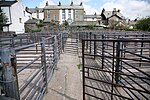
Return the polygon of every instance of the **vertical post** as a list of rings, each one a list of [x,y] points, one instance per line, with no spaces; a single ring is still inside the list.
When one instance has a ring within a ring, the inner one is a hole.
[[[149,58],[150,56],[150,48],[149,49]],[[150,43],[149,42],[149,47],[150,47]]]
[[[91,53],[91,37],[92,33],[90,31],[90,55]]]
[[[113,62],[112,69],[112,82],[111,89],[112,87],[111,92],[111,100],[113,100],[113,95],[114,85],[113,87],[114,81],[114,61],[115,63],[114,59],[115,55],[114,56],[115,52],[115,42],[113,40],[113,59],[112,64]]]
[[[63,33],[60,33],[61,37],[60,35],[60,41],[61,43],[60,42],[61,46],[61,54],[63,50]]]
[[[66,37],[67,39],[66,34],[67,33],[62,33],[62,51],[64,52],[65,39]]]
[[[41,56],[42,54],[41,58],[41,62],[43,69],[43,73],[44,71],[43,75],[46,89],[47,92],[47,69],[46,62],[46,58],[45,45],[45,39],[46,38],[42,37],[41,48]]]
[[[18,79],[17,70],[17,63],[15,51],[12,47],[10,50],[11,56],[11,65],[13,69],[13,75],[15,79],[14,83],[15,87],[15,88],[16,94],[15,92],[16,96],[16,100],[20,100],[19,89]]]
[[[97,49],[96,45],[96,41],[94,41],[94,60],[96,56],[96,49]],[[94,39],[96,39],[96,34],[94,34]]]
[[[52,55],[52,66],[54,69],[55,59],[56,59],[55,56],[55,37],[53,35],[52,40],[53,41],[52,45],[53,43],[52,48],[53,48],[52,51],[53,52]]]
[[[103,38],[104,40],[104,36],[102,34],[102,70],[104,67],[104,49],[105,51],[104,43]]]
[[[54,60],[55,68],[57,65],[58,56],[57,51],[57,36],[55,34],[54,39]]]
[[[5,95],[8,97],[13,98],[17,100],[20,100],[19,91],[17,80],[17,76],[16,65],[16,61],[14,57],[15,57],[15,52],[13,48],[5,48],[7,49],[3,49],[1,52],[1,63],[3,68],[2,69],[2,76],[3,74],[2,78],[3,76],[2,80],[3,78],[2,83],[5,85],[3,85],[4,87],[3,88],[5,92]]]
[[[86,33],[85,32],[86,38],[86,39],[90,38],[87,36],[90,34]],[[86,41],[86,49],[88,49],[88,41]]]
[[[13,36],[11,40],[12,44],[11,42],[11,47],[14,48],[15,46],[15,42],[14,38],[16,37]]]
[[[58,46],[57,35],[55,35],[54,40],[55,50],[56,60],[58,60],[58,55],[59,57],[58,50]]]
[[[20,46],[22,46],[22,36],[20,36]]]
[[[83,100],[85,100],[85,85],[84,87],[85,83],[85,75],[84,62],[84,52],[85,42],[86,41],[82,40],[82,72],[83,84]]]
[[[77,52],[79,55],[79,32],[77,32]]]
[[[120,66],[120,42],[117,42],[116,49],[116,59],[115,72],[115,80],[117,85],[119,83],[119,79],[120,75],[119,76],[120,68],[119,70]]]
[[[144,46],[143,41],[141,43],[141,48],[140,55],[143,55],[143,48]],[[142,58],[140,58],[140,60],[139,67],[141,67],[142,63],[141,65],[142,60],[141,62]],[[144,34],[142,34],[142,40],[143,40],[144,36]]]

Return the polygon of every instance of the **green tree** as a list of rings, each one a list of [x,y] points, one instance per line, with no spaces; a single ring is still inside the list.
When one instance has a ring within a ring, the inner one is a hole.
[[[136,25],[136,28],[140,30],[149,31],[150,31],[150,17],[146,18],[144,18],[138,21]]]
[[[63,24],[64,26],[68,26],[69,24],[65,19],[65,22]]]
[[[8,19],[7,17],[1,8],[0,9],[0,31],[3,31],[3,26],[7,23]]]

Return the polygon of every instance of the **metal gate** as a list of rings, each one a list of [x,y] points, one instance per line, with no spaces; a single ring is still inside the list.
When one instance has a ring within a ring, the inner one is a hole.
[[[123,38],[117,39],[112,39],[112,36],[111,38],[99,39],[83,39],[82,42],[82,63],[83,69],[82,73],[83,79],[83,100],[98,100],[96,99],[105,100],[149,100],[150,98],[150,45],[150,41],[148,38],[132,39],[127,39]]]
[[[57,33],[53,34],[49,33],[35,33],[31,34],[23,35],[19,35],[16,37],[5,37],[1,38],[0,59],[0,96],[11,97],[9,98],[14,98],[17,100],[26,100],[26,99],[30,100],[32,99],[37,100],[41,100],[43,96],[46,91],[48,83],[52,77],[54,71],[57,67],[57,63],[60,57],[60,55],[62,51],[67,37],[65,35],[68,33]]]

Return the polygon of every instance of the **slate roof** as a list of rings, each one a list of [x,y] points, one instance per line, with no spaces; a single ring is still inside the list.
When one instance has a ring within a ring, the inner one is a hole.
[[[26,21],[25,24],[37,24],[39,20],[35,19],[30,19]]]
[[[43,8],[37,8],[39,7],[34,8],[30,8],[26,7],[26,11],[29,13],[36,13],[38,10],[39,13],[43,12]]]
[[[104,11],[103,13],[107,19],[108,18],[109,18],[113,16],[113,11]],[[123,19],[124,19],[124,17],[121,13],[116,11],[116,14],[114,14]]]

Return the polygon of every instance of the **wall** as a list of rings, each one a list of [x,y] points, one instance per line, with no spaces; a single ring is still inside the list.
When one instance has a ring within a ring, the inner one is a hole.
[[[15,31],[17,35],[18,34],[23,33],[25,32],[24,23],[25,22],[29,19],[29,14],[25,12],[25,9],[20,1],[18,1],[18,2],[12,5],[10,9],[11,9],[11,13],[12,23],[9,27],[9,31]]]
[[[75,16],[74,20],[77,21],[83,21],[84,19],[84,15],[83,17],[84,13],[84,10],[74,10],[74,18]]]
[[[50,10],[50,20],[60,21],[59,20],[59,10]],[[57,19],[54,18],[55,16],[56,18]]]
[[[32,13],[32,18],[43,20],[44,18],[44,12],[40,12],[39,14],[39,18],[37,18],[37,13]]]

